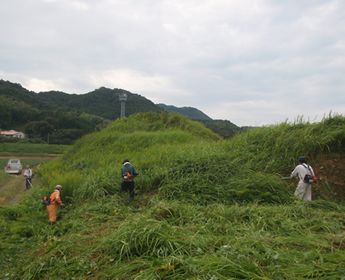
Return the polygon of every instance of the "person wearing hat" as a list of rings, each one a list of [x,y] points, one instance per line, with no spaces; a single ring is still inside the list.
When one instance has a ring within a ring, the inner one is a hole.
[[[121,178],[122,176],[121,191],[123,192],[127,192],[129,193],[129,197],[128,201],[129,203],[134,199],[135,193],[134,189],[135,185],[134,182],[134,178],[138,175],[139,175],[134,166],[130,163],[128,159],[125,159],[121,168]]]
[[[50,201],[48,206],[47,204],[47,209],[49,221],[52,223],[50,224],[55,224],[57,219],[57,210],[59,207],[63,207],[63,204],[61,198],[61,193],[62,187],[61,185],[57,185],[55,188],[54,192],[50,195]]]
[[[312,199],[312,178],[315,178],[315,174],[311,166],[307,164],[307,159],[303,156],[298,157],[298,159],[299,163],[292,172],[290,176],[290,178],[297,177],[299,180],[297,187],[295,191],[294,195],[298,198],[305,201],[311,201]]]

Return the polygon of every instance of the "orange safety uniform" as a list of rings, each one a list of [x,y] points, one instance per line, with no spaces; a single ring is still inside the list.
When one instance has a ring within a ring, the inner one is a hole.
[[[57,219],[57,211],[58,207],[62,204],[62,202],[59,190],[55,190],[50,196],[50,203],[47,207],[48,216],[49,220],[51,223],[55,223]]]

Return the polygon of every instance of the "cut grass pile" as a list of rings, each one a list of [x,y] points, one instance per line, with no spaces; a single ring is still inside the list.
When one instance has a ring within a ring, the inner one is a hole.
[[[91,279],[296,279],[305,278],[340,279],[345,272],[344,231],[344,207],[334,203],[318,201],[308,204],[297,202],[287,205],[260,205],[256,204],[232,205],[215,204],[207,206],[198,206],[176,201],[167,201],[147,198],[146,204],[137,205],[133,208],[122,204],[125,198],[116,195],[63,211],[63,218],[55,228],[47,225],[45,216],[39,214],[34,223],[23,209],[8,209],[0,211],[2,236],[9,239],[4,245],[1,241],[2,257],[2,278],[6,275],[11,279]],[[36,210],[31,209],[30,214],[37,215]],[[12,247],[7,246],[12,241]]]

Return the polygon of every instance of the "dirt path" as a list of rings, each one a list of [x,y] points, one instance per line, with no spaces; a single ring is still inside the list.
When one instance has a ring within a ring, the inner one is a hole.
[[[26,192],[24,184],[25,180],[23,175],[5,175],[0,174],[0,190],[0,206],[11,205],[17,203],[24,196]],[[12,158],[18,158],[22,160],[22,164],[25,164],[25,160],[30,160],[34,161],[34,164],[38,164],[44,162],[55,159],[57,155],[18,155]],[[34,187],[39,181],[39,177],[34,176],[33,181]],[[7,159],[11,158],[11,156],[0,155],[0,159]],[[32,169],[35,175],[35,168]],[[0,172],[4,172],[2,169]]]
[[[5,184],[1,184],[0,189],[0,206],[5,205],[10,205],[16,203],[22,197],[24,192],[25,192],[24,181],[24,177],[21,175],[12,175],[7,179]]]

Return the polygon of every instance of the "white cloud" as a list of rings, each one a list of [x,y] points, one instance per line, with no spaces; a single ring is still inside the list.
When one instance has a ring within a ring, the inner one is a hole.
[[[101,0],[32,0],[28,1],[4,0],[0,12],[0,72],[3,77],[38,90],[50,89],[81,93],[103,86],[121,88],[143,95],[153,101],[180,106],[192,106],[205,111],[210,117],[227,119],[242,125],[267,124],[295,117],[304,113],[312,118],[316,115],[322,116],[333,110],[344,114],[345,68],[345,2],[340,0],[290,1],[256,0],[188,0],[164,1],[146,0],[139,1]],[[310,111],[305,109],[305,100],[312,100],[313,105]]]
[[[97,75],[91,74],[89,78],[91,83],[94,87],[105,86],[112,88],[120,88],[128,90],[132,92],[141,94],[148,98],[157,103],[164,101],[166,94],[171,95],[172,94],[176,97],[181,98],[189,94],[184,91],[177,88],[176,87],[169,77],[164,76],[155,74],[151,75],[128,69],[117,69],[115,70],[109,70],[102,72]]]
[[[70,1],[70,5],[74,8],[78,10],[86,11],[90,9],[90,6],[86,3],[82,1]]]
[[[50,80],[44,80],[32,78],[23,84],[27,89],[38,92],[43,91],[47,91],[56,90],[63,87],[62,86],[61,83]]]

